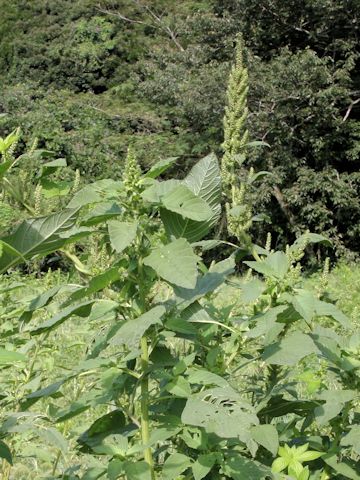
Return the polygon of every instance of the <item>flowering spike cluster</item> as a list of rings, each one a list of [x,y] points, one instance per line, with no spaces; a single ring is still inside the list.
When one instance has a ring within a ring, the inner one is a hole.
[[[125,161],[125,166],[122,179],[124,187],[126,194],[128,204],[132,206],[135,210],[141,202],[141,191],[140,182],[142,173],[136,157],[136,155],[132,147],[129,147],[127,155]]]
[[[33,142],[30,148],[28,153],[29,153],[30,156],[34,154],[35,150],[37,149],[38,143],[38,138],[36,137]]]
[[[72,189],[72,193],[76,193],[79,189],[81,180],[81,176],[80,171],[79,169],[76,169],[73,184]]]
[[[42,185],[40,184],[38,184],[35,189],[34,196],[34,212],[36,217],[41,215],[42,197]]]
[[[243,43],[240,37],[237,42],[235,62],[231,70],[229,80],[227,91],[227,105],[225,109],[224,124],[224,139],[223,146],[224,154],[222,163],[223,177],[223,181],[225,188],[231,191],[232,187],[238,183],[235,171],[236,161],[236,156],[245,152],[245,147],[248,141],[249,134],[246,125],[248,113],[247,103],[248,85],[248,70],[244,67],[243,56]]]
[[[239,38],[237,44],[235,62],[231,70],[227,92],[227,105],[225,109],[224,124],[224,141],[222,146],[224,151],[222,162],[222,178],[223,186],[228,202],[226,206],[229,233],[239,239],[244,239],[247,231],[251,226],[252,222],[252,207],[246,202],[247,183],[241,182],[239,176],[237,165],[242,163],[245,157],[249,134],[247,127],[247,119],[248,115],[247,98],[249,88],[248,83],[248,72],[243,61],[243,40]],[[249,181],[254,173],[252,168],[247,176]]]

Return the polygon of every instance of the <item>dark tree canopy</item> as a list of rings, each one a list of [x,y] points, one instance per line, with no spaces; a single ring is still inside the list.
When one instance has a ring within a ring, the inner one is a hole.
[[[7,115],[0,117],[0,134],[20,125],[27,141],[37,135],[42,145],[66,157],[71,165],[90,178],[120,174],[128,143],[133,143],[143,164],[151,164],[160,157],[177,155],[180,170],[185,169],[197,158],[213,150],[221,156],[221,150],[225,91],[237,33],[242,32],[246,47],[246,61],[250,72],[249,127],[252,140],[265,140],[271,147],[252,149],[247,165],[272,172],[254,193],[255,210],[269,214],[272,225],[260,224],[254,232],[263,239],[268,229],[277,232],[284,243],[305,229],[329,235],[334,241],[340,254],[345,251],[359,252],[360,236],[360,175],[359,171],[360,125],[359,29],[360,5],[357,0],[212,0],[173,2],[162,0],[130,0],[94,1],[44,0],[2,2],[0,23],[1,111]]]

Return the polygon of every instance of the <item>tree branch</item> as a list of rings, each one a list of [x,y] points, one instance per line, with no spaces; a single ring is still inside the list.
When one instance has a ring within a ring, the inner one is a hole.
[[[184,51],[183,46],[179,42],[175,31],[165,24],[163,18],[157,14],[148,6],[143,4],[137,0],[133,0],[133,3],[145,13],[152,20],[151,24],[141,20],[137,20],[127,17],[119,12],[116,12],[99,7],[97,8],[100,12],[120,18],[120,19],[129,23],[138,24],[144,25],[156,29],[160,29],[167,35],[180,51]]]
[[[342,121],[345,122],[348,118],[349,117],[354,106],[360,102],[360,98],[357,98],[357,99],[351,102],[344,116]]]

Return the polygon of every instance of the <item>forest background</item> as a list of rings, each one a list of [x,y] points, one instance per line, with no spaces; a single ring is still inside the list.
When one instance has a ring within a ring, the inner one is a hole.
[[[275,246],[282,247],[306,229],[330,237],[336,247],[324,255],[357,257],[360,243],[360,175],[359,171],[360,127],[359,27],[360,5],[357,0],[288,0],[204,0],[200,1],[136,0],[101,1],[87,0],[15,0],[11,2],[2,0],[0,22],[0,137],[20,126],[23,132],[19,152],[37,136],[40,148],[53,151],[59,157],[64,157],[72,170],[79,169],[84,180],[120,177],[128,145],[133,144],[143,167],[148,167],[161,158],[174,156],[178,157],[174,172],[181,177],[197,159],[212,151],[221,155],[226,85],[234,52],[234,42],[239,31],[244,35],[250,80],[249,103],[249,127],[251,139],[266,142],[270,147],[252,148],[246,166],[270,172],[253,193],[254,210],[261,213],[266,222],[255,225],[252,233],[256,241],[264,242],[268,230],[272,230]]]

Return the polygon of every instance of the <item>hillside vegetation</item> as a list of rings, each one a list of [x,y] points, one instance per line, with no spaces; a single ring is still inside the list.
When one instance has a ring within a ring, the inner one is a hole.
[[[358,2],[257,0],[168,2],[164,0],[80,1],[26,1],[1,2],[0,35],[0,308],[0,477],[8,480],[360,480],[360,269],[358,263],[359,209],[358,156],[359,149]]]
[[[249,94],[249,127],[251,139],[267,141],[269,149],[254,149],[248,161],[257,170],[267,170],[273,174],[264,180],[254,196],[257,211],[267,214],[279,245],[284,245],[305,229],[326,234],[335,242],[338,254],[358,252],[360,211],[358,162],[359,152],[359,17],[360,7],[357,0],[264,0],[206,1],[122,0],[102,1],[35,0],[29,1],[1,2],[0,36],[1,40],[0,62],[1,80],[0,112],[7,114],[0,119],[0,130],[3,135],[21,125],[24,140],[30,142],[38,136],[40,146],[55,152],[88,179],[120,176],[128,143],[134,144],[142,165],[147,167],[160,158],[178,156],[177,172],[184,172],[199,158],[211,152],[221,153],[222,129],[226,87],[236,35],[243,32],[251,83]],[[253,232],[259,240],[266,241],[262,227]]]

